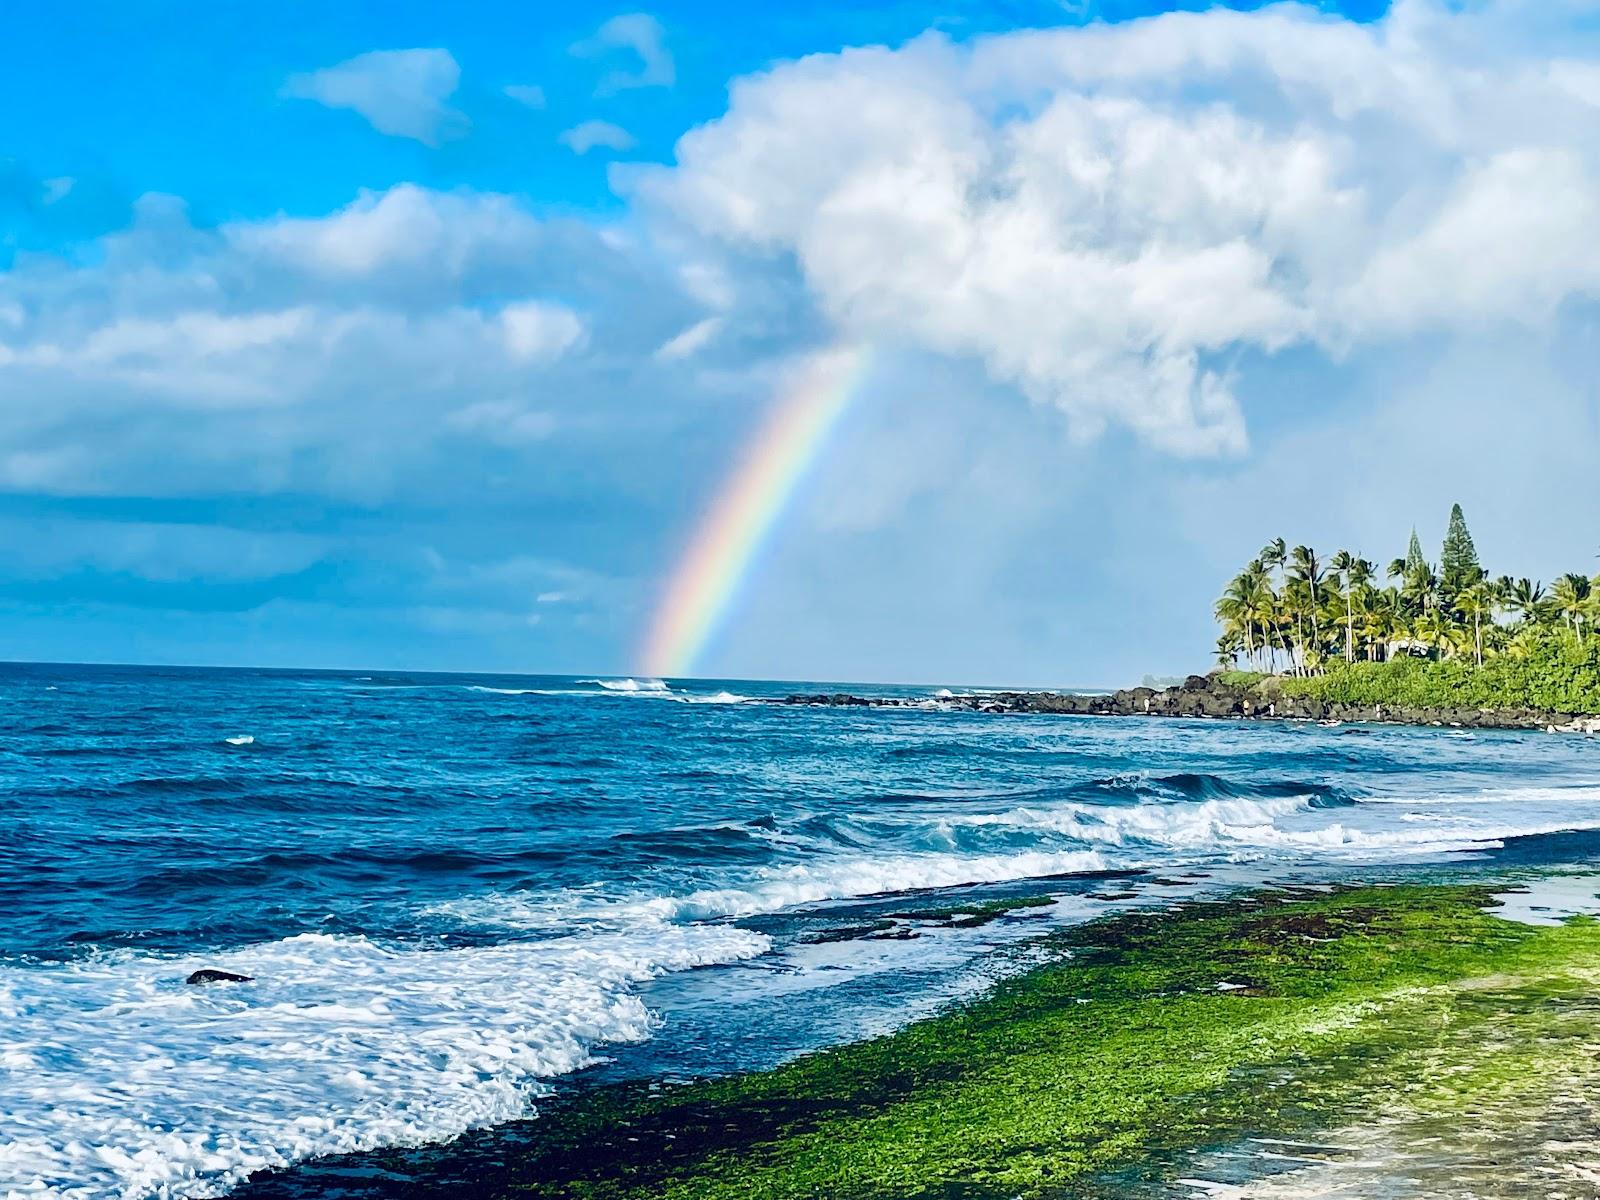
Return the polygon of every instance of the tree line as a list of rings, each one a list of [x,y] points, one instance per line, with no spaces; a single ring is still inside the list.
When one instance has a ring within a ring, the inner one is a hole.
[[[1229,582],[1214,608],[1222,631],[1217,643],[1217,660],[1223,668],[1243,667],[1270,674],[1317,674],[1330,662],[1386,662],[1405,657],[1437,660],[1468,660],[1481,667],[1486,658],[1503,655],[1526,657],[1557,631],[1579,641],[1600,636],[1600,574],[1565,573],[1549,587],[1528,578],[1490,577],[1482,566],[1459,504],[1453,506],[1438,563],[1429,562],[1413,529],[1407,554],[1387,563],[1381,580],[1375,563],[1343,549],[1325,558],[1307,545],[1288,547],[1281,537],[1270,543]]]

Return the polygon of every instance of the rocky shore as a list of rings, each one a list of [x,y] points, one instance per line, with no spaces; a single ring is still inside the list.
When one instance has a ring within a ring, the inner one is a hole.
[[[1137,687],[1096,694],[1015,691],[955,694],[933,700],[836,694],[797,694],[786,697],[781,703],[798,705],[925,708],[996,713],[1298,720],[1345,723],[1384,723],[1475,728],[1550,730],[1600,734],[1600,717],[1584,717],[1529,708],[1490,709],[1343,704],[1284,694],[1269,680],[1253,685],[1236,685],[1217,676],[1192,675],[1179,685],[1166,688]]]

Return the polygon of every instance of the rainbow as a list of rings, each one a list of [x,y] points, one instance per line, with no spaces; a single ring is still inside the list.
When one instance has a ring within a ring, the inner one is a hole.
[[[700,520],[676,566],[654,612],[639,655],[642,669],[654,677],[682,677],[692,673],[696,660],[733,605],[761,549],[867,373],[872,355],[866,348],[836,348],[813,356],[783,393]]]

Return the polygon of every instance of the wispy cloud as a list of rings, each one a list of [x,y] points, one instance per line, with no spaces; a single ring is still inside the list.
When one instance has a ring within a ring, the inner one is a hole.
[[[637,144],[635,138],[626,130],[612,123],[601,120],[587,120],[561,134],[558,139],[576,154],[583,155],[596,148],[602,148],[621,152],[632,148]]]
[[[691,357],[713,340],[724,324],[723,317],[708,317],[687,328],[659,346],[654,355],[656,361],[671,362]]]
[[[530,109],[545,109],[547,102],[547,98],[544,90],[540,85],[520,84],[506,85],[502,90],[504,95]]]
[[[330,67],[289,77],[280,93],[287,98],[312,100],[328,107],[350,109],[365,118],[375,129],[387,135],[412,139],[432,147],[465,134],[469,124],[466,117],[446,104],[459,85],[459,67],[452,55],[442,48],[367,52]]]
[[[591,37],[577,43],[570,49],[574,55],[587,58],[606,58],[621,52],[635,56],[639,64],[631,69],[615,68],[602,78],[597,87],[597,95],[610,95],[627,89],[673,85],[675,81],[675,65],[673,57],[666,47],[663,27],[655,17],[645,13],[618,15],[604,23]]]

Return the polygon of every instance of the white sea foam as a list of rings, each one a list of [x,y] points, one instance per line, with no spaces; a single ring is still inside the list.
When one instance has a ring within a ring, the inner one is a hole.
[[[1176,850],[1189,862],[1210,855],[1243,861],[1276,852],[1341,859],[1356,857],[1383,858],[1493,847],[1512,837],[1600,827],[1600,788],[1525,788],[1462,795],[1365,798],[1355,808],[1318,808],[1310,796],[1257,799],[1214,799],[1195,804],[1148,804],[1123,807],[1068,804],[948,818],[950,826],[996,825],[1050,832],[1101,848],[1160,849],[1166,862]],[[1424,810],[1394,814],[1395,805]],[[1450,812],[1440,815],[1426,810],[1449,805]]]
[[[938,852],[896,855],[823,857],[804,863],[764,868],[730,880],[724,886],[702,888],[676,895],[619,897],[570,890],[557,895],[530,893],[490,893],[441,903],[429,909],[431,915],[449,918],[472,927],[496,927],[509,930],[542,930],[588,924],[598,928],[615,928],[638,924],[674,923],[769,914],[797,906],[930,889],[1003,882],[1106,869],[1106,858],[1095,850],[1038,851],[1003,854],[965,854]]]
[[[764,869],[731,886],[702,889],[680,897],[657,897],[638,904],[643,911],[672,921],[758,915],[798,905],[976,883],[991,883],[1105,869],[1105,859],[1096,851],[1039,851],[1004,854],[970,855],[938,853],[821,859],[812,863]]]
[[[999,825],[1048,831],[1100,846],[1156,845],[1171,847],[1222,849],[1230,843],[1265,835],[1281,817],[1312,811],[1312,796],[1263,799],[1229,798],[1177,804],[1144,804],[1122,807],[1072,803],[1037,808],[1024,806],[996,814],[973,814],[949,818],[949,824],[974,826]]]
[[[1037,847],[1006,853],[939,851],[881,854],[835,853],[739,874],[722,883],[667,896],[627,897],[569,891],[560,896],[496,895],[469,898],[439,906],[433,912],[472,924],[517,929],[562,929],[568,922],[624,923],[641,918],[673,922],[762,915],[797,906],[917,890],[1003,882],[1085,871],[1134,868],[1167,869],[1216,861],[1389,859],[1498,846],[1508,837],[1600,826],[1600,789],[1529,789],[1499,793],[1495,812],[1449,814],[1364,812],[1361,807],[1321,808],[1311,795],[1262,798],[1220,798],[1194,803],[1145,804],[1120,807],[1073,803],[942,817],[931,820],[874,818],[958,847],[963,831],[990,828],[1038,834]],[[1587,810],[1571,806],[1576,791],[1593,802]]]
[[[644,926],[634,931],[492,947],[445,950],[392,949],[361,938],[305,935],[214,955],[164,958],[122,952],[72,964],[0,968],[0,1195],[82,1200],[217,1196],[253,1171],[323,1154],[441,1140],[522,1114],[551,1078],[592,1062],[598,1046],[646,1039],[655,1022],[632,985],[663,972],[754,957],[769,946],[760,934],[727,927]],[[254,976],[250,983],[188,986],[183,979],[203,966]]]
[[[597,679],[582,679],[577,682],[594,684],[608,691],[631,693],[658,693],[670,691],[667,684],[659,679],[638,680],[633,678],[611,679]]]

